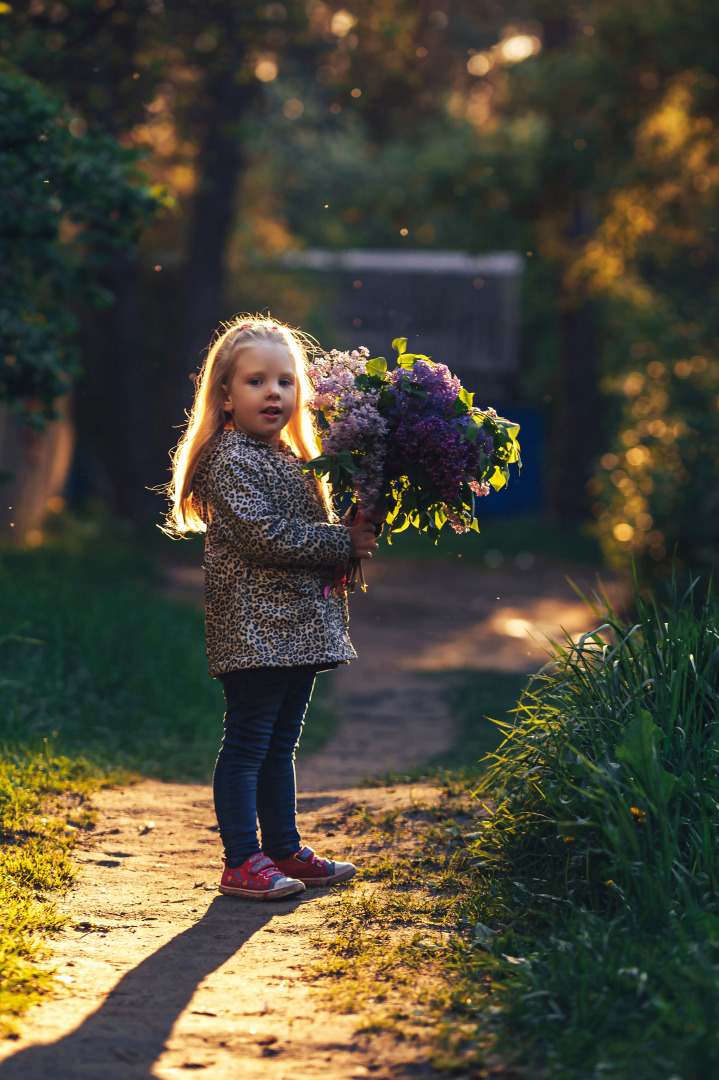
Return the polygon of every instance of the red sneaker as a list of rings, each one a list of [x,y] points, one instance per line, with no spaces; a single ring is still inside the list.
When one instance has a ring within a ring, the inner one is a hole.
[[[260,852],[249,858],[237,868],[225,867],[219,887],[219,891],[226,894],[264,900],[285,897],[305,891],[305,887],[301,880],[290,878],[284,875],[270,858]]]
[[[279,871],[303,882],[306,887],[316,887],[330,885],[347,880],[353,876],[358,869],[351,862],[336,862],[318,857],[310,847],[304,846],[301,850],[287,858],[275,861]]]

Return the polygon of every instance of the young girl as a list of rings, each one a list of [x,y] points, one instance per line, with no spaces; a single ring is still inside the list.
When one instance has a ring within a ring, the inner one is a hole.
[[[219,889],[224,893],[261,899],[276,898],[348,879],[357,871],[353,864],[329,861],[302,844],[296,825],[294,756],[317,673],[356,657],[349,637],[346,599],[325,594],[336,566],[351,556],[368,559],[376,549],[374,523],[364,520],[348,528],[335,522],[325,486],[301,470],[300,463],[317,455],[317,439],[306,404],[309,388],[303,339],[287,327],[258,317],[237,319],[216,337],[197,381],[195,399],[186,430],[173,456],[171,523],[179,532],[206,531],[205,551],[207,652],[211,676],[221,680],[226,701],[223,738],[214,773],[214,802],[226,862]],[[259,817],[261,845],[256,834]]]

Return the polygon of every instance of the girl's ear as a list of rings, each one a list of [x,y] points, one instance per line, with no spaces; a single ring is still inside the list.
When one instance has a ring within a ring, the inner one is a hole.
[[[226,385],[222,383],[222,407],[225,412],[232,412],[232,403],[228,393]]]

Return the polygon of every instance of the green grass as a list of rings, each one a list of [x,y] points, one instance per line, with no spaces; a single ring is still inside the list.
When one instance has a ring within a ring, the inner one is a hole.
[[[560,1076],[693,1077],[712,1075],[719,1066],[719,1045],[714,1018],[719,1007],[719,790],[716,725],[719,702],[719,606],[711,591],[701,596],[697,587],[683,595],[675,591],[665,606],[636,597],[635,625],[627,626],[607,607],[595,613],[604,633],[555,647],[556,671],[536,679],[523,699],[517,723],[493,758],[478,793],[500,799],[490,827],[474,846],[480,864],[471,899],[464,904],[464,916],[494,930],[475,965],[476,977],[502,978],[507,984],[505,1015],[506,1044]],[[505,961],[507,952],[520,957],[520,964]]]
[[[73,760],[55,753],[50,743],[40,742],[35,745],[12,749],[6,745],[0,757],[0,832],[3,847],[0,865],[0,1035],[14,1034],[16,1020],[52,983],[52,973],[43,962],[48,955],[41,936],[60,928],[65,922],[50,894],[69,885],[74,877],[74,867],[69,855],[79,832],[91,823],[91,816],[84,806],[86,795],[101,784],[126,779],[121,773],[99,770],[97,763],[78,758]]]
[[[532,680],[501,746],[485,761],[482,775],[444,774],[445,796],[438,811],[422,818],[410,811],[384,831],[381,822],[364,822],[384,850],[345,898],[341,920],[329,921],[324,943],[331,957],[323,968],[339,1007],[363,1008],[367,1030],[392,1030],[428,1042],[427,1055],[437,1068],[490,1074],[498,1063],[518,1077],[566,1080],[703,1080],[719,1071],[719,855],[718,707],[719,703],[719,603],[696,588],[656,606],[637,595],[634,625],[627,625],[607,607],[596,611],[598,634],[555,646],[555,668]],[[373,886],[371,911],[358,892],[369,881]],[[427,926],[444,928],[445,935],[427,933]],[[407,851],[407,834],[415,840],[413,853]],[[346,927],[362,926],[354,938]]]
[[[3,613],[0,647],[5,675],[0,680],[0,742],[21,743],[28,738],[52,738],[64,753],[92,754],[99,760],[168,779],[209,780],[220,741],[224,703],[220,685],[207,676],[202,613],[192,605],[163,596],[160,581],[130,544],[108,551],[85,546],[82,555],[59,548],[4,553],[0,559],[0,609]],[[336,728],[337,717],[327,702],[330,674],[318,678],[316,694],[307,717],[302,752],[316,752]]]
[[[539,517],[519,517],[506,519],[480,521],[480,533],[470,532],[459,536],[446,527],[436,545],[428,535],[411,528],[394,535],[390,545],[384,535],[380,540],[379,556],[393,558],[426,561],[452,562],[460,558],[470,565],[493,568],[503,564],[511,565],[515,557],[529,555],[571,565],[601,567],[603,563],[601,551],[595,538],[580,528],[552,526]]]

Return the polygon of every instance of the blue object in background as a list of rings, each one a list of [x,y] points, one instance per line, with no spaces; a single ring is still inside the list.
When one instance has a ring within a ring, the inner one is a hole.
[[[526,405],[519,406],[508,404],[495,406],[499,415],[517,422],[520,426],[519,438],[523,468],[519,471],[516,466],[510,466],[510,482],[498,492],[492,490],[490,495],[477,501],[476,510],[480,525],[483,518],[491,518],[535,515],[543,510],[544,423],[542,415],[538,410]]]

